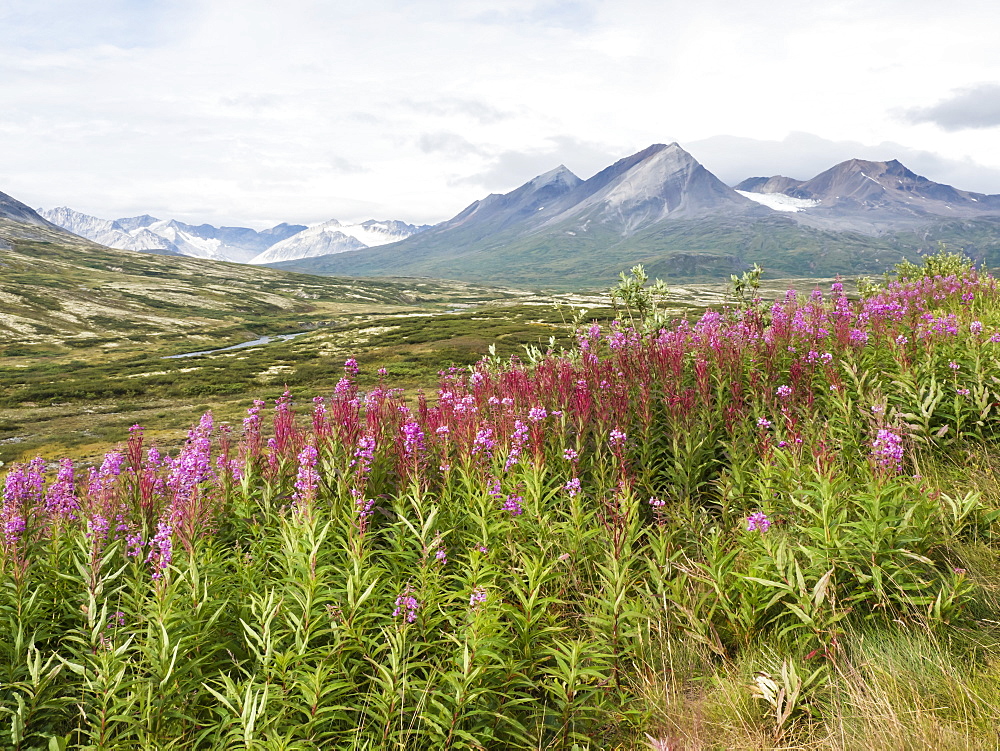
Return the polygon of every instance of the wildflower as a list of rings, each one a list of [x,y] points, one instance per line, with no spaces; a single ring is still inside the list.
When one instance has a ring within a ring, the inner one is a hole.
[[[575,497],[581,491],[581,483],[578,477],[574,477],[565,483],[564,489],[568,491],[571,498]]]
[[[438,547],[435,553],[435,559],[443,565],[447,564],[447,552],[446,547],[442,545]]]
[[[909,341],[908,337],[904,335],[898,335],[895,341],[898,345],[902,346],[906,345]]]
[[[665,501],[657,497],[651,497],[648,502],[650,506],[656,509],[660,509],[666,505]]]
[[[359,367],[357,362],[355,358],[350,358],[345,361],[344,368],[345,372],[348,376],[352,377],[357,375],[359,371]]]
[[[957,362],[953,361],[949,361],[949,368],[955,371],[959,370],[960,366]]]
[[[169,524],[160,521],[157,533],[149,543],[150,550],[145,562],[153,564],[154,570],[151,579],[162,579],[163,571],[167,569],[172,561],[172,529]]]
[[[969,396],[971,392],[970,391],[969,389],[965,388],[957,388],[956,391],[958,395],[965,396]]]
[[[762,533],[767,532],[772,523],[764,513],[757,511],[747,517],[747,531],[758,531]]]
[[[315,500],[319,478],[316,468],[318,453],[315,447],[311,445],[306,445],[299,454],[298,459],[299,465],[296,480],[294,486],[293,500],[299,503],[308,504]]]
[[[792,393],[791,387],[787,385],[782,385],[777,388],[775,392],[778,397],[782,399],[786,399],[790,397]]]
[[[617,448],[623,446],[627,439],[627,434],[624,432],[617,429],[612,429],[609,435],[608,443],[613,448]]]
[[[758,418],[757,425],[758,427],[765,430],[771,428],[773,424],[769,420],[764,417]]]
[[[534,422],[538,422],[545,419],[548,413],[544,408],[540,407],[532,407],[528,414],[528,419]]]
[[[575,450],[571,448],[564,449],[563,455],[566,460],[572,462],[576,462],[579,457],[579,453]]]
[[[395,599],[395,609],[393,612],[393,617],[398,617],[403,616],[408,623],[412,623],[416,621],[418,611],[420,607],[420,603],[413,595],[409,587]]]
[[[488,553],[488,547],[484,545],[480,545],[476,547],[476,550],[481,553],[484,554]]]
[[[880,429],[872,445],[872,455],[880,467],[897,472],[902,469],[903,451],[902,440],[899,435],[887,429]]]
[[[970,323],[969,328],[971,333],[978,334],[983,331],[983,326],[982,322],[977,320]]]
[[[517,495],[509,494],[505,502],[502,507],[502,510],[507,511],[513,516],[517,516],[523,514],[523,498]]]
[[[474,609],[478,609],[478,606],[486,602],[487,598],[487,593],[484,587],[476,587],[471,591],[469,602],[469,606]]]

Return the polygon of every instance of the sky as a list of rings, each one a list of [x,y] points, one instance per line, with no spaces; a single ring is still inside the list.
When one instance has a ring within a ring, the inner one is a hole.
[[[415,223],[441,222],[491,192],[506,192],[562,163],[583,178],[651,144],[676,142],[731,185],[749,176],[783,174],[804,180],[846,158],[895,159],[933,180],[980,192],[1000,193],[1000,3],[971,0],[828,0],[822,3],[781,0],[377,0],[0,0],[0,190],[36,208],[70,207],[105,219],[149,213],[157,217],[261,229],[283,221],[310,224],[330,220],[398,219]]]

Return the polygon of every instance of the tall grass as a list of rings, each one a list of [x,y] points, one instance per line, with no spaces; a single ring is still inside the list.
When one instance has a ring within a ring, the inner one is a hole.
[[[176,457],[162,456],[138,427],[88,473],[66,461],[51,466],[41,459],[11,468],[5,480],[0,595],[0,701],[9,747],[113,749],[512,748],[996,747],[997,509],[992,442],[1000,425],[1000,293],[993,278],[964,267],[947,275],[916,274],[852,302],[836,284],[828,295],[787,296],[769,306],[758,300],[648,332],[641,322],[581,329],[572,350],[442,373],[438,392],[409,405],[386,381],[362,393],[352,359],[335,391],[304,406],[286,394],[272,406],[254,402],[239,432],[218,431],[207,413]]]

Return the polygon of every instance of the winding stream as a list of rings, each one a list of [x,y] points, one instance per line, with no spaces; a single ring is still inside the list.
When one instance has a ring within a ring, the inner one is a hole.
[[[161,359],[176,359],[192,357],[252,347],[269,343],[273,341],[288,341],[309,332],[304,331],[290,334],[285,334],[269,336],[263,336],[257,339],[225,347],[207,350],[184,353],[165,356]]]

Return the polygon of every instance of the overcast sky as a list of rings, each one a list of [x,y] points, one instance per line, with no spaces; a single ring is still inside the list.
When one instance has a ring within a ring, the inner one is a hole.
[[[822,3],[781,0],[374,0],[365,3],[342,0],[0,0],[0,190],[36,207],[66,205],[107,219],[147,212],[165,218],[262,228],[274,223],[395,218],[418,223],[442,221],[489,192],[504,192],[562,163],[584,178],[651,143],[677,141],[726,182],[779,173],[803,179],[847,158],[898,159],[922,175],[966,189],[1000,194],[1000,3],[970,0],[828,0]]]

